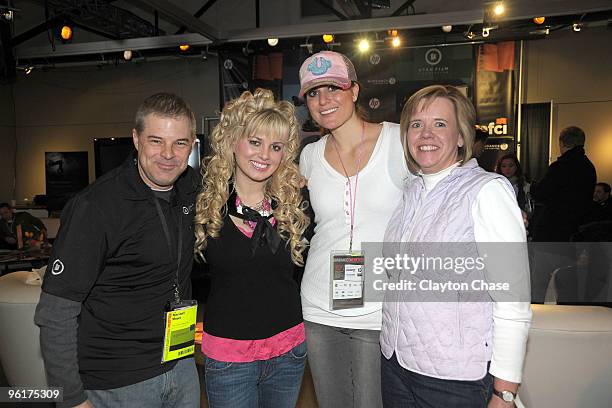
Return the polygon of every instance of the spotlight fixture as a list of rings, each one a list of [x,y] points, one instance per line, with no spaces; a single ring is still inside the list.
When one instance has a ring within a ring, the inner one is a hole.
[[[329,44],[333,42],[334,40],[334,36],[331,34],[324,34],[322,37],[324,43]]]
[[[394,48],[396,48],[400,46],[401,44],[401,40],[399,36],[395,36],[394,38],[393,36],[391,43]]]
[[[533,18],[533,22],[538,25],[540,25],[544,23],[545,21],[545,17],[541,16],[543,17],[535,17]]]
[[[503,2],[498,0],[499,1],[485,1],[483,9],[483,25],[490,25],[493,23],[500,21],[505,13],[505,8]]]
[[[179,45],[179,47],[180,51],[185,52],[189,50],[190,49],[190,45],[188,44],[183,44]]]
[[[30,66],[26,67],[24,71],[26,75],[28,75],[33,71],[34,67],[33,66]]]
[[[366,39],[360,39],[358,43],[358,48],[360,52],[367,52],[370,48],[370,44],[368,40]]]
[[[125,50],[123,54],[123,57],[125,61],[130,61],[132,59],[133,55],[133,54],[132,50],[128,50],[130,49],[126,50]]]
[[[441,28],[443,32],[448,33],[450,33],[452,30],[453,26],[451,25],[443,25]]]
[[[397,37],[398,35],[398,31],[395,29],[388,31],[389,35],[393,37]]]
[[[544,32],[547,36],[548,35],[550,34],[550,28],[548,27],[547,26]]]
[[[267,39],[268,45],[273,47],[277,45],[279,41],[279,39],[277,38],[269,38]]]
[[[574,23],[572,26],[573,31],[576,32],[580,32],[582,27],[582,24],[580,23]]]
[[[4,20],[8,21],[12,21],[14,16],[13,11],[14,10],[6,9],[8,10],[4,10],[0,11],[0,15]]]
[[[476,34],[472,31],[467,31],[469,32],[465,33],[465,37],[469,40],[473,40],[476,36]]]
[[[60,27],[59,31],[59,35],[61,40],[65,42],[69,41],[72,39],[73,35],[73,30],[70,24],[64,24]]]
[[[482,35],[484,38],[489,37],[490,33],[490,28],[488,27],[483,27],[482,31]]]

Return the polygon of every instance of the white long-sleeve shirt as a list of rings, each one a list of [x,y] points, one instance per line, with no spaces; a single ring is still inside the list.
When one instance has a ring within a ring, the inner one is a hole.
[[[527,339],[532,315],[530,302],[493,302],[493,352],[489,372],[495,377],[520,384]],[[476,242],[526,242],[526,234],[521,213],[514,196],[510,194],[499,179],[495,179],[484,185],[476,197],[471,210],[474,223],[474,233]],[[422,174],[425,187],[422,198],[426,196],[440,181],[446,177],[457,164],[434,174]],[[511,217],[499,217],[500,213],[511,214]],[[525,276],[529,276],[528,271],[523,271]]]

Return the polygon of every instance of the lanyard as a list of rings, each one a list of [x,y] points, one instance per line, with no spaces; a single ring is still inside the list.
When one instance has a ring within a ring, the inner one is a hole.
[[[178,238],[177,261],[177,267],[175,279],[173,287],[174,291],[174,299],[176,303],[180,303],[179,282],[179,275],[180,265],[182,253],[182,217],[179,213],[178,232]],[[170,251],[172,250],[171,240],[167,223],[161,207],[159,203],[159,199],[156,197],[154,197],[156,207],[168,246]],[[171,209],[172,207],[171,203],[170,205]]]
[[[361,165],[361,158],[362,150],[365,140],[365,120],[362,126],[361,142],[358,148],[357,159],[356,158],[357,170],[355,177],[355,191],[353,196],[351,181],[345,166],[343,162],[335,139],[333,135],[331,135],[332,141],[345,175],[349,188],[349,193],[350,227],[350,233],[349,252],[352,252],[353,237],[355,221],[355,211],[357,192],[358,178]]]

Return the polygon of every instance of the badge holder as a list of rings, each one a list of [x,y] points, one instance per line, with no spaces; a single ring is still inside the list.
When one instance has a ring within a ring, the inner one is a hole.
[[[364,281],[364,253],[359,249],[354,251],[332,251],[330,258],[330,310],[336,310],[363,307],[364,303],[363,295]]]
[[[163,348],[162,359],[162,363],[193,355],[195,350],[195,340],[197,309],[197,302],[194,300],[184,300],[179,302],[173,302],[169,305],[168,310],[165,314],[165,324]]]

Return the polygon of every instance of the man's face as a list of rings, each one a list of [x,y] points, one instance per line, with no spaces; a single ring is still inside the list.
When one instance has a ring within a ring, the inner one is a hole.
[[[8,222],[8,221],[12,220],[13,216],[12,210],[10,208],[4,207],[2,208],[0,208],[0,217],[4,220]]]
[[[608,199],[610,197],[610,193],[606,193],[604,190],[603,186],[599,185],[596,185],[595,188],[593,198],[594,201],[599,203],[604,201]]]
[[[195,141],[192,136],[189,118],[183,116],[176,118],[162,116],[155,114],[150,114],[144,118],[144,130],[140,133],[133,129],[133,141],[138,153],[138,164],[139,172],[144,182],[151,188],[163,190],[170,188],[187,167],[188,159]]]
[[[569,150],[569,148],[565,146],[563,142],[562,142],[560,138],[558,143],[559,145],[559,150],[561,154],[563,154]]]

